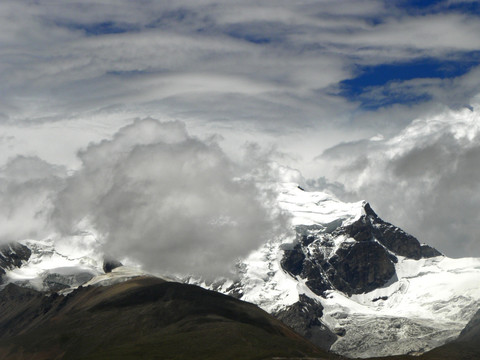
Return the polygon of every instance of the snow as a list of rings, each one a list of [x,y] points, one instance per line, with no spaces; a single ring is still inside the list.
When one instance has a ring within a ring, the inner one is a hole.
[[[288,212],[292,215],[292,225],[319,225],[327,229],[329,224],[338,222],[340,219],[344,226],[352,223],[358,219],[364,212],[363,207],[364,201],[353,203],[345,203],[340,201],[331,195],[323,192],[309,192],[301,190],[296,183],[285,183],[278,186],[279,195],[278,199],[280,207]]]
[[[107,286],[115,284],[126,281],[139,276],[145,276],[149,275],[137,267],[123,266],[119,267],[114,269],[109,273],[99,275],[93,278],[89,281],[83,284],[83,286]]]
[[[103,255],[99,251],[100,245],[92,233],[87,232],[68,237],[58,237],[54,236],[41,240],[31,240],[31,239],[20,241],[20,243],[28,247],[32,252],[30,258],[19,268],[14,268],[6,271],[4,278],[5,283],[12,282],[21,285],[33,288],[40,291],[49,290],[49,286],[56,285],[66,286],[74,288],[94,277],[102,273],[103,259]]]
[[[281,254],[283,253],[280,242],[273,241],[266,244],[260,249],[252,253],[244,263],[246,265],[243,270],[242,281],[245,285],[242,300],[256,304],[268,312],[272,313],[287,305],[295,303],[298,299],[298,282],[283,271],[280,265]]]
[[[19,242],[33,251],[28,261],[24,262],[20,268],[14,268],[5,272],[4,279],[5,284],[10,282],[33,288],[40,291],[50,291],[54,286],[66,287],[58,292],[65,294],[80,286],[106,286],[125,281],[138,276],[144,276],[148,274],[127,259],[121,261],[129,266],[116,267],[112,272],[105,274],[103,270],[104,253],[101,244],[94,233],[85,231],[71,236],[62,236],[54,235],[42,240],[34,240],[30,239]]]

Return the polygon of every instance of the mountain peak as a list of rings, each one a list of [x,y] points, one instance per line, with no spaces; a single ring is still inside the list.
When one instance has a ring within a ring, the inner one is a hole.
[[[378,216],[373,210],[371,206],[368,202],[364,202],[363,204],[364,212],[365,210],[365,215],[370,216],[377,218]]]
[[[318,335],[328,329],[337,338],[330,350],[347,356],[356,357],[386,356],[428,350],[458,335],[468,319],[478,308],[480,292],[474,284],[480,282],[480,259],[456,260],[442,256],[436,249],[420,243],[417,239],[400,228],[380,218],[367,201],[345,203],[325,192],[299,190],[294,184],[282,185],[279,197],[279,205],[291,215],[295,238],[287,237],[281,242],[268,242],[242,262],[238,281],[216,287],[227,293],[234,291],[241,299],[252,302],[273,313],[319,346],[326,346],[327,342],[319,340]],[[318,313],[319,322],[313,321],[311,316]],[[461,306],[447,306],[450,301]]]

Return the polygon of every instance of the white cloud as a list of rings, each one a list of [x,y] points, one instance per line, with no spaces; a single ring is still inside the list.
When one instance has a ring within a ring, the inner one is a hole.
[[[13,159],[0,169],[0,243],[6,243],[26,238],[42,238],[48,235],[54,229],[48,218],[53,208],[52,199],[63,187],[66,174],[64,167],[54,166],[36,157],[26,157],[20,156]]]
[[[111,139],[90,146],[81,153],[82,167],[68,179],[65,190],[61,192],[55,204],[54,221],[66,234],[73,231],[87,220],[104,238],[106,250],[120,258],[127,257],[140,263],[150,270],[169,272],[202,274],[212,276],[228,272],[234,263],[264,242],[288,231],[285,219],[267,193],[259,190],[253,181],[245,177],[252,169],[250,164],[238,164],[230,160],[215,142],[203,142],[188,135],[183,122],[160,122],[150,119],[145,119],[123,128]]]

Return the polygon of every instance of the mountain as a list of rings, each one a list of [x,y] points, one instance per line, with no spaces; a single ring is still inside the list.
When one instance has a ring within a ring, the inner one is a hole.
[[[367,202],[345,203],[326,193],[305,191],[294,184],[282,184],[280,188],[279,203],[292,217],[293,236],[269,242],[238,265],[240,279],[236,281],[227,280],[206,286],[256,304],[277,317],[319,346],[349,357],[366,357],[422,353],[455,339],[480,306],[480,258],[450,259],[428,245],[422,244],[413,236],[380,218]]]
[[[139,277],[113,285],[80,287],[66,296],[55,294],[48,296],[35,290],[9,284],[0,293],[0,359],[151,359],[156,358],[169,359],[242,359],[299,358],[307,356],[322,359],[339,358],[320,350],[274,318],[254,305],[211,291],[196,286],[166,281],[152,277]]]
[[[211,284],[193,276],[182,279],[186,283],[199,285],[257,305],[321,348],[351,357],[368,357],[426,353],[456,339],[480,307],[480,258],[450,259],[396,226],[381,219],[367,202],[344,203],[328,193],[306,191],[292,183],[277,184],[278,203],[290,217],[292,232],[270,240],[237,264],[237,276],[233,279],[218,279]],[[0,251],[0,270],[3,282],[0,288],[14,284],[45,293],[68,295],[80,286],[112,286],[146,274],[136,267],[126,266],[105,256],[94,234],[86,232],[62,239],[28,240],[4,246]]]

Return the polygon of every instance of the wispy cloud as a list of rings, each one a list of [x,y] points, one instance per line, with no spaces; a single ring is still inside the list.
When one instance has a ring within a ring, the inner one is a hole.
[[[135,112],[147,102],[155,110],[170,115],[175,115],[171,102],[180,103],[193,115],[198,110],[198,117],[208,121],[207,115],[201,112],[202,95],[193,102],[191,93],[204,88],[210,98],[224,99],[225,94],[235,94],[240,103],[230,99],[231,112],[221,114],[222,118],[235,119],[239,108],[257,125],[270,121],[263,111],[253,110],[267,101],[272,113],[294,126],[320,124],[346,116],[337,108],[328,106],[333,87],[341,81],[355,77],[356,65],[364,66],[398,62],[427,56],[441,61],[458,51],[478,50],[478,21],[462,13],[407,16],[399,10],[391,11],[380,1],[345,1],[341,7],[334,1],[309,2],[304,1],[265,5],[249,1],[235,4],[209,1],[197,2],[182,1],[169,4],[160,2],[139,4],[121,1],[109,3],[93,1],[55,5],[45,1],[33,3],[5,1],[0,9],[2,17],[2,94],[6,117],[12,121],[30,119],[60,119],[73,115],[79,116],[106,108],[120,112],[127,110]],[[202,77],[202,86],[197,82],[188,87],[184,80],[191,74]],[[244,84],[262,84],[252,99]],[[225,79],[229,86],[217,87],[219,79]],[[291,115],[284,116],[284,105],[291,107]],[[242,107],[247,100],[252,107]],[[215,107],[210,111],[215,117]],[[147,76],[153,79],[145,83]]]

